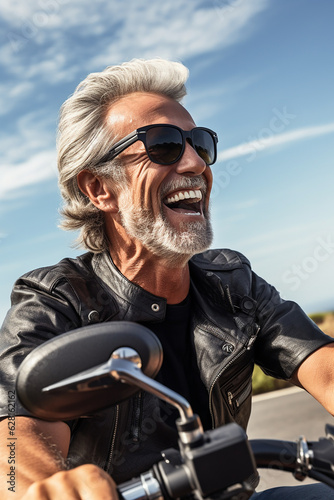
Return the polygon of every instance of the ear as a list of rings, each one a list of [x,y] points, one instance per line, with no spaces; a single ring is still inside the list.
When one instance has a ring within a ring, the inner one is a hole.
[[[77,176],[77,180],[79,188],[90,200],[97,208],[105,212],[116,213],[118,210],[117,198],[110,186],[111,181],[95,175],[91,172],[87,170],[82,170]]]

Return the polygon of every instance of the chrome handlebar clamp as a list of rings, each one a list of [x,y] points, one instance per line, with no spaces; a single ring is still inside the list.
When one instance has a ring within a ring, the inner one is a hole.
[[[313,456],[313,452],[309,449],[308,444],[304,436],[300,436],[297,442],[297,466],[294,472],[294,476],[296,480],[303,481],[309,474],[309,472],[312,468],[310,461]]]

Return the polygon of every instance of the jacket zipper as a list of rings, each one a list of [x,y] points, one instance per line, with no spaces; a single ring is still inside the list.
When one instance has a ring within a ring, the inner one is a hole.
[[[212,394],[213,388],[216,382],[220,377],[231,365],[233,363],[243,354],[243,348],[234,358],[230,360],[228,364],[223,368],[221,370],[215,378],[210,388],[209,395],[209,409],[212,422],[212,428],[215,428],[214,415],[213,416],[212,403]],[[257,327],[256,332],[252,335],[251,335],[247,344],[245,347],[248,351],[250,349],[254,342],[260,329],[260,328],[257,324]],[[230,402],[230,397],[228,394],[228,396]],[[234,396],[231,393],[232,397]],[[240,401],[239,404],[241,404]]]
[[[108,472],[110,468],[112,459],[113,457],[114,450],[116,438],[118,424],[119,418],[119,405],[116,405],[116,412],[114,428],[110,447],[109,454],[106,471]]]

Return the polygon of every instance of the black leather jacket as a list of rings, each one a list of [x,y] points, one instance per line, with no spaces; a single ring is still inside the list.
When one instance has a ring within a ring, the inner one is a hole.
[[[249,262],[243,255],[230,250],[210,250],[191,259],[190,264],[192,302],[193,306],[191,325],[194,351],[202,380],[208,392],[213,427],[234,421],[246,428],[251,408],[251,376],[255,360],[267,373],[280,378],[289,379],[294,371],[309,354],[332,340],[323,334],[295,303],[282,300],[276,290],[252,272]],[[7,393],[14,388],[17,369],[24,357],[38,345],[58,334],[93,323],[111,321],[157,322],[164,320],[166,300],[153,295],[127,280],[117,269],[107,253],[95,254],[87,253],[76,259],[65,259],[53,267],[43,268],[27,273],[16,282],[12,296],[12,306],[2,327],[0,339],[0,416],[7,416]],[[71,422],[72,436],[68,460],[71,467],[87,462],[95,463],[109,472],[117,482],[126,480],[149,468],[154,461],[160,459],[160,451],[176,443],[175,431],[164,423],[171,410],[152,396],[141,393],[130,400],[86,418]],[[16,415],[30,415],[17,401]]]

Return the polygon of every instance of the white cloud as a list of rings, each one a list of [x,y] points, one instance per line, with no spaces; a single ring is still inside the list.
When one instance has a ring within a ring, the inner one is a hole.
[[[219,153],[217,160],[218,162],[225,161],[230,159],[248,155],[252,156],[256,153],[267,149],[279,146],[283,146],[289,143],[325,135],[327,134],[334,133],[334,123],[330,123],[328,124],[310,127],[306,127],[283,133],[269,136],[238,145]]]
[[[266,8],[268,0],[254,0],[250,3],[246,0],[238,0],[227,2],[213,2],[202,7],[202,2],[198,1],[179,0],[177,10],[173,2],[151,2],[148,9],[143,9],[141,3],[130,1],[131,7],[125,14],[121,24],[116,31],[112,40],[106,47],[104,51],[91,61],[93,65],[99,67],[117,61],[127,60],[132,57],[145,57],[159,56],[169,58],[187,59],[213,50],[217,51],[227,47],[245,38],[248,33],[246,26],[253,22],[254,16]]]
[[[70,0],[2,0],[0,7],[0,14],[7,24],[5,35],[7,42],[2,53],[1,61],[9,73],[22,75],[21,68],[25,66],[27,50],[31,56],[29,75],[41,75],[43,79],[49,75],[44,68],[50,64],[49,70],[57,76],[57,80],[68,78],[65,69],[76,65],[77,57],[85,54],[84,63],[85,70],[90,71],[135,57],[151,57],[156,56],[185,59],[214,50],[218,51],[243,39],[255,28],[254,17],[268,6],[268,0],[247,0],[213,1],[204,3],[200,0],[179,0],[176,9],[173,1],[143,3],[136,0],[115,0],[111,2],[104,0]],[[95,46],[99,52],[97,56],[89,52],[90,46]],[[56,65],[49,52],[50,47],[57,59]],[[73,32],[77,38],[74,44],[71,44]],[[87,46],[87,40],[95,41]]]
[[[24,36],[33,35],[34,29],[43,28],[51,28],[59,24],[68,4],[73,5],[80,2],[80,0],[56,0],[29,0],[29,2],[22,0],[2,0],[0,7],[0,12],[1,16],[7,23],[10,28],[19,28],[22,30],[21,35]],[[82,3],[89,3],[83,1]]]
[[[57,173],[56,168],[56,155],[54,150],[46,150],[35,154],[26,161],[16,165],[2,165],[0,168],[0,176],[1,180],[0,189],[0,199],[2,200],[22,195],[22,189],[45,181],[56,177]]]
[[[67,60],[64,54],[60,53],[58,54],[56,50],[52,50],[53,53],[46,59],[37,62],[28,69],[25,76],[30,79],[34,79],[39,78],[40,75],[43,75],[43,77],[48,83],[57,84],[60,82],[68,81],[72,81],[76,71],[77,67],[67,68]]]
[[[7,165],[9,168],[13,168],[39,152],[48,149],[55,148],[56,122],[56,117],[42,109],[21,115],[13,127],[8,129],[3,127],[2,133],[0,136],[1,166]]]
[[[33,87],[32,83],[27,81],[22,82],[13,84],[13,82],[10,84],[0,84],[0,115],[5,115],[10,111],[24,98],[32,91]]]

